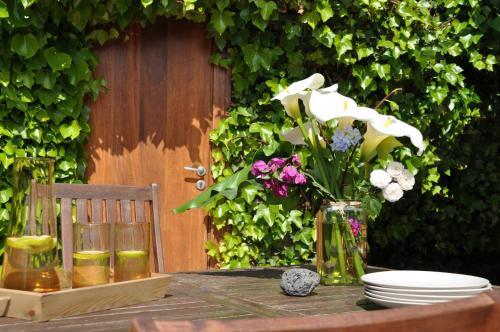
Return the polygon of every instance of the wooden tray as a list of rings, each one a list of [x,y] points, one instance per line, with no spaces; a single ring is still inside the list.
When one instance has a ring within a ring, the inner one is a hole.
[[[160,299],[166,295],[171,276],[167,274],[154,274],[149,278],[74,289],[66,289],[49,293],[40,293],[0,288],[0,316],[5,316],[36,321],[46,321],[55,318],[75,315],[114,308]]]

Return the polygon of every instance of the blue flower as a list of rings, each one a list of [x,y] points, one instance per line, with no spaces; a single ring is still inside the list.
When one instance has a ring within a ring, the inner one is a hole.
[[[344,152],[348,150],[351,146],[355,146],[361,139],[361,135],[358,129],[346,126],[343,129],[339,128],[336,129],[332,137],[332,144],[329,145],[333,151],[339,151]]]

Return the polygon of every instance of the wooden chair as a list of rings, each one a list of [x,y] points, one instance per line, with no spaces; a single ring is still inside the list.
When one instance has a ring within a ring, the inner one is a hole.
[[[242,331],[265,332],[327,332],[417,332],[424,331],[428,332],[457,331],[488,331],[495,332],[500,331],[500,294],[496,291],[490,291],[471,298],[436,304],[428,306],[408,307],[385,310],[350,312],[316,316],[229,320],[162,321],[146,319],[136,319],[132,321],[131,332],[186,332],[190,331],[209,332],[231,332]]]
[[[159,216],[157,184],[146,186],[103,185],[83,184],[73,184],[55,183],[53,187],[53,197],[60,202],[61,229],[63,264],[64,270],[68,272],[72,269],[72,249],[73,238],[72,225],[74,221],[82,223],[111,223],[112,227],[111,238],[111,250],[113,250],[114,238],[113,224],[120,222],[124,223],[145,222],[150,222],[152,231],[151,252],[154,258],[152,266],[153,272],[164,273],[163,256]],[[73,207],[76,207],[76,215],[73,215]]]

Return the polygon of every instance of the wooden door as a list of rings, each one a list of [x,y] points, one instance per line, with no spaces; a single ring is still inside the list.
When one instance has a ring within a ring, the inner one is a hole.
[[[230,97],[230,80],[227,72],[210,65],[209,60],[213,46],[207,38],[204,26],[184,21],[164,19],[143,29],[136,27],[130,29],[130,39],[126,42],[113,42],[97,51],[101,61],[96,75],[106,78],[108,91],[100,95],[99,99],[91,105],[92,110],[90,122],[92,131],[87,148],[90,158],[87,173],[88,182],[94,184],[120,184],[143,185],[153,183],[159,184],[160,221],[166,271],[181,271],[207,269],[207,260],[203,245],[210,233],[210,223],[203,209],[190,211],[176,216],[170,210],[200,193],[195,186],[196,181],[203,179],[209,184],[210,155],[209,132],[223,112]],[[206,167],[208,174],[202,177],[182,168],[193,165]]]

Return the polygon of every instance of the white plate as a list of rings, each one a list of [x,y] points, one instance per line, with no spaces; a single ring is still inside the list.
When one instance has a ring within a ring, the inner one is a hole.
[[[365,288],[365,293],[369,295],[390,297],[394,299],[408,300],[415,301],[425,301],[442,300],[447,301],[459,299],[468,298],[473,296],[476,294],[470,295],[435,295],[431,293],[425,295],[413,294],[396,293],[388,292],[373,290]]]
[[[452,290],[446,289],[425,289],[397,288],[393,288],[374,286],[365,283],[365,289],[372,291],[378,291],[394,293],[401,294],[407,294],[426,295],[433,294],[431,295],[453,296],[457,296],[476,295],[482,292],[487,291],[492,289],[491,285],[486,286],[481,288],[461,289]]]
[[[403,301],[413,303],[438,303],[452,301],[449,299],[419,299],[403,298],[399,298],[386,295],[379,295],[366,291],[365,290],[365,295],[375,298],[391,301]]]
[[[364,295],[366,298],[375,303],[385,307],[392,308],[408,306],[418,306],[429,305],[429,303],[421,302],[422,303],[416,302],[410,302],[401,300],[397,301],[384,300],[367,295]]]
[[[361,278],[366,284],[371,285],[394,288],[431,289],[461,289],[480,288],[488,285],[489,281],[486,279],[474,276],[459,274],[439,272],[429,271],[402,271],[391,271],[377,272],[363,275]]]

